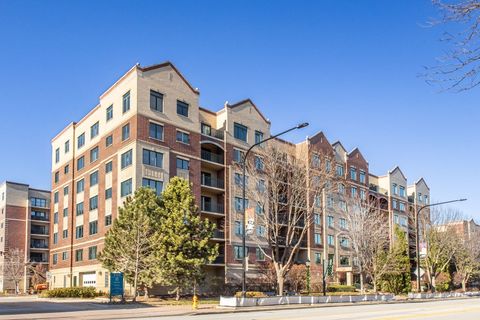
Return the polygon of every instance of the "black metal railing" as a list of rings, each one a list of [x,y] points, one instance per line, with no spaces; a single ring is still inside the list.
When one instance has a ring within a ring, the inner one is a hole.
[[[201,185],[206,186],[223,189],[224,187],[224,180],[214,178],[210,176],[202,175],[201,178]]]
[[[43,228],[33,227],[31,229],[31,234],[46,235],[50,234],[49,233],[47,228]]]
[[[32,242],[34,243],[31,243],[30,247],[34,249],[48,249],[48,243],[38,243]]]
[[[219,255],[219,257],[218,255],[212,263],[213,264],[223,264],[225,261],[225,257],[223,255]]]
[[[204,149],[202,149],[201,152],[201,158],[208,161],[217,163],[222,164],[224,163],[224,159],[223,154],[214,153],[211,151]]]
[[[208,136],[223,140],[224,138],[224,131],[222,130],[218,130],[211,128],[207,129],[209,130],[202,130],[201,134]]]
[[[203,203],[202,203],[201,206],[201,210],[206,212],[219,213],[224,214],[224,205],[222,204]]]
[[[217,229],[215,230],[214,230],[213,234],[213,238],[222,239],[224,239],[225,235],[224,231],[222,230]]]
[[[31,214],[31,218],[32,220],[43,221],[49,221],[48,215],[37,215],[33,213]]]

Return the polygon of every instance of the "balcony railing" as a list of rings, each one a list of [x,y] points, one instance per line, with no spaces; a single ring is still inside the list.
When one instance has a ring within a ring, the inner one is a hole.
[[[224,162],[224,158],[222,154],[217,154],[205,149],[202,149],[201,152],[201,158],[208,161],[213,162],[220,164],[223,164]]]
[[[203,203],[202,203],[201,206],[201,210],[207,212],[217,213],[224,214],[224,205],[222,204]]]
[[[216,179],[208,176],[202,175],[201,178],[201,185],[204,186],[212,187],[222,189],[224,189],[224,181],[220,179]]]
[[[49,221],[48,214],[47,216],[43,216],[37,215],[32,214],[31,217],[32,220],[43,221]]]
[[[48,263],[48,260],[46,258],[36,257],[30,257],[30,261],[32,262],[43,263]]]
[[[49,234],[48,229],[44,228],[33,228],[32,226],[31,230],[31,234],[43,235],[47,235]]]
[[[208,136],[223,140],[224,138],[224,131],[222,130],[218,130],[210,128],[209,127],[208,131],[206,130],[202,130],[202,134]]]
[[[29,246],[33,249],[48,249],[48,244],[46,243],[31,243],[31,246]]]
[[[225,260],[225,257],[222,255],[218,255],[220,256],[217,256],[215,260],[211,263],[214,264],[224,264]]]
[[[221,239],[224,239],[225,235],[224,231],[222,230],[216,229],[215,231],[214,229],[213,238]]]

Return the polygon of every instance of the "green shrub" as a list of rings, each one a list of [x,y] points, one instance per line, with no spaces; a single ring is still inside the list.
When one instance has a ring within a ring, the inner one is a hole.
[[[341,285],[332,284],[327,286],[327,292],[355,292],[355,286]]]
[[[49,298],[93,298],[99,296],[94,287],[71,287],[69,288],[58,288],[49,290],[42,292],[41,296]]]
[[[256,291],[247,291],[246,293],[246,297],[249,298],[257,298],[266,297],[266,294],[262,292]],[[236,292],[235,297],[239,298],[242,297],[242,292]]]

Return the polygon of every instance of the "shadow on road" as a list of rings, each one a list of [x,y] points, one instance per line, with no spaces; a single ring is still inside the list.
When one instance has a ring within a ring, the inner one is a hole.
[[[153,307],[151,305],[139,302],[135,303],[120,304],[120,303],[111,304],[99,301],[67,301],[69,300],[62,301],[56,300],[56,301],[37,299],[16,301],[12,299],[8,301],[0,301],[0,315],[8,315],[17,314],[15,315],[34,313],[48,313],[63,312],[86,311],[104,310],[106,309],[110,310],[141,309]]]

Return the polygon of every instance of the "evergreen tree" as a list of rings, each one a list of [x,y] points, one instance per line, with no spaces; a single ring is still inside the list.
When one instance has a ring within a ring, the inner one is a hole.
[[[383,290],[391,292],[395,294],[404,293],[408,293],[411,289],[410,264],[408,253],[408,242],[405,233],[397,226],[395,226],[395,241],[392,249],[385,258],[389,260],[390,269],[382,278],[383,281],[382,286]]]
[[[202,266],[214,260],[218,254],[218,246],[210,241],[216,226],[207,219],[201,220],[189,182],[179,177],[173,177],[162,194],[161,215],[155,241],[156,245],[155,252],[159,269],[158,279],[161,284],[175,286],[178,300],[181,289],[197,283],[202,279]]]
[[[147,287],[152,285],[157,272],[154,252],[157,226],[160,219],[160,200],[152,189],[140,188],[135,193],[133,197],[127,197],[123,207],[119,208],[118,218],[114,222],[112,228],[106,233],[105,240],[105,246],[99,256],[99,259],[105,268],[112,272],[122,272],[127,282],[131,284],[134,288],[135,292],[133,301],[135,301],[138,294],[138,287],[143,286]]]

